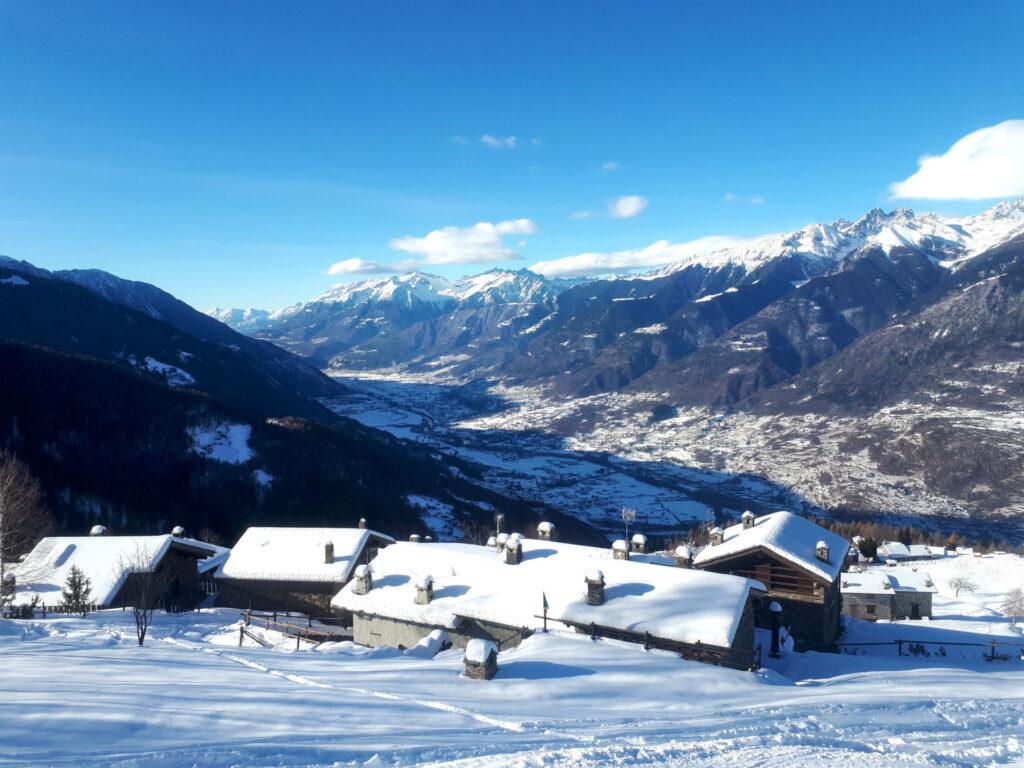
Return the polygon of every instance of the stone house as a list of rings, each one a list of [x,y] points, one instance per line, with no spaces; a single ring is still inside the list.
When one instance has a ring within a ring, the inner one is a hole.
[[[932,596],[937,590],[929,574],[914,567],[853,569],[843,575],[841,586],[844,613],[858,619],[869,621],[885,620],[889,621],[909,619],[915,620],[932,616]]]
[[[195,608],[204,596],[199,586],[198,563],[217,554],[220,548],[183,536],[166,535],[146,536],[109,536],[103,526],[96,526],[90,536],[46,537],[12,569],[15,577],[14,604],[27,603],[38,597],[39,604],[54,607],[61,603],[63,589],[72,567],[77,567],[90,582],[89,602],[99,608],[118,607],[128,604],[127,594],[132,594],[131,581],[139,579],[141,573],[159,573],[163,592],[155,597],[154,607],[181,612]]]
[[[246,530],[214,575],[218,590],[216,605],[267,611],[293,610],[320,616],[330,613],[330,600],[349,580],[355,567],[373,559],[382,548],[394,543],[393,538],[365,528],[253,527]]]
[[[445,630],[452,645],[463,649],[471,639],[489,640],[501,650],[516,646],[525,637],[545,628],[545,603],[548,627],[632,642],[675,651],[688,658],[744,669],[756,663],[754,644],[754,600],[765,592],[754,580],[617,558],[612,550],[524,538],[512,534],[502,545],[400,543],[384,551],[332,600],[335,610],[352,613],[354,641],[369,646],[411,647],[437,628]]]
[[[692,559],[695,568],[749,578],[764,584],[768,596],[756,606],[755,620],[758,627],[771,628],[771,616],[767,606],[776,601],[782,606],[781,622],[794,640],[796,650],[826,650],[832,648],[840,627],[841,599],[839,581],[849,547],[847,540],[806,519],[785,510],[758,517],[746,511],[739,524],[712,530],[709,544]]]

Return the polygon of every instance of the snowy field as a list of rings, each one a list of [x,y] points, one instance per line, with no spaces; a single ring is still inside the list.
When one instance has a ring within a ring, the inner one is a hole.
[[[0,623],[0,765],[112,767],[231,766],[800,766],[1024,765],[1024,662],[905,658],[877,655],[792,654],[759,673],[740,672],[682,660],[672,654],[566,634],[537,635],[500,655],[498,676],[490,682],[463,678],[461,651],[446,651],[432,659],[390,649],[370,650],[345,642],[295,648],[293,640],[262,631],[274,647],[238,646],[237,612],[220,609],[158,618],[145,647],[136,646],[128,614],[112,611],[81,617]],[[880,633],[898,625],[876,625]]]

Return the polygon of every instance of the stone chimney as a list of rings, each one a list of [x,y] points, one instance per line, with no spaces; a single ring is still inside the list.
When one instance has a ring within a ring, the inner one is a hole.
[[[423,538],[425,543],[429,543],[433,542],[433,537],[429,535],[427,535]]]
[[[612,544],[613,559],[618,560],[629,560],[629,544],[624,540],[617,540]]]
[[[596,569],[589,569],[585,575],[585,581],[587,585],[587,604],[595,606],[604,604],[605,598],[605,582],[603,572]]]
[[[171,531],[171,535],[175,537],[182,538],[186,536],[186,531],[183,526],[178,525],[173,527]]]
[[[692,553],[689,544],[685,543],[676,547],[674,554],[676,565],[682,568],[692,568]]]
[[[722,544],[724,539],[724,532],[722,528],[715,526],[709,533],[709,543],[713,546]]]
[[[646,553],[647,549],[647,538],[644,534],[639,533],[632,535],[631,542],[631,551],[637,553]]]
[[[368,594],[373,589],[372,574],[370,567],[364,564],[359,564],[354,571],[354,585],[353,590],[355,594],[360,595]]]
[[[107,528],[102,525],[95,525],[90,529],[89,536],[103,536],[107,535]]]
[[[554,524],[545,521],[538,524],[537,529],[538,538],[545,540],[554,540],[556,535],[556,530]]]
[[[357,528],[362,529],[366,529],[367,527],[367,523],[366,518],[362,517],[361,517],[358,522]]]
[[[421,539],[420,535],[415,533],[410,535],[409,540],[410,542],[414,543],[418,543],[422,540]]]
[[[818,541],[816,545],[816,556],[818,560],[827,563],[829,562],[829,546],[823,541]]]
[[[507,533],[499,533],[496,538],[496,548],[499,553],[503,552],[507,543],[509,536]]]
[[[755,524],[756,520],[754,513],[749,510],[743,512],[741,517],[743,529],[753,528]]]
[[[521,563],[523,554],[522,547],[522,539],[514,535],[509,538],[503,551],[503,559],[505,564],[514,565]]]
[[[433,578],[429,574],[418,579],[415,584],[416,593],[415,598],[415,603],[419,605],[427,605],[433,600]]]
[[[327,542],[324,546],[324,562],[327,564],[333,564],[335,559],[334,545],[333,542]]]

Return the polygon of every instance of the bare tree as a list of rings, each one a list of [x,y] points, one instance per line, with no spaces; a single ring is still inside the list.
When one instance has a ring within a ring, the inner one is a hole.
[[[13,599],[13,591],[10,587],[10,566],[33,548],[37,542],[52,530],[52,520],[42,501],[42,495],[39,484],[24,462],[8,451],[2,450],[0,454],[0,584],[5,592],[10,591]]]
[[[972,593],[976,591],[977,586],[966,574],[960,573],[949,580],[948,584],[955,592],[956,597],[959,597],[961,591]]]
[[[1010,590],[1007,594],[1000,608],[1004,614],[1012,619],[1017,619],[1024,618],[1024,590],[1019,586]]]
[[[118,579],[123,579],[123,584],[119,592],[121,603],[131,608],[139,646],[143,645],[155,612],[160,606],[171,581],[171,576],[154,562],[153,556],[142,547],[137,545],[134,551],[121,557],[116,567]]]

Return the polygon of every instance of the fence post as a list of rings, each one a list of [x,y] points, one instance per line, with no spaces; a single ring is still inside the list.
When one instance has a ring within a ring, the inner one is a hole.
[[[650,636],[649,632],[645,630],[644,650],[649,652],[650,648]]]
[[[993,661],[996,659],[996,643],[995,639],[990,641],[991,649],[991,656],[990,660]]]
[[[596,640],[596,636],[595,623],[591,621],[590,626],[590,637],[592,641]]]
[[[244,626],[240,625],[239,630],[239,647],[243,646]]]
[[[895,641],[898,645],[898,655],[901,656],[903,655],[903,644],[904,640],[899,639]]]
[[[300,638],[299,634],[296,634],[296,650],[297,652],[300,648]]]

